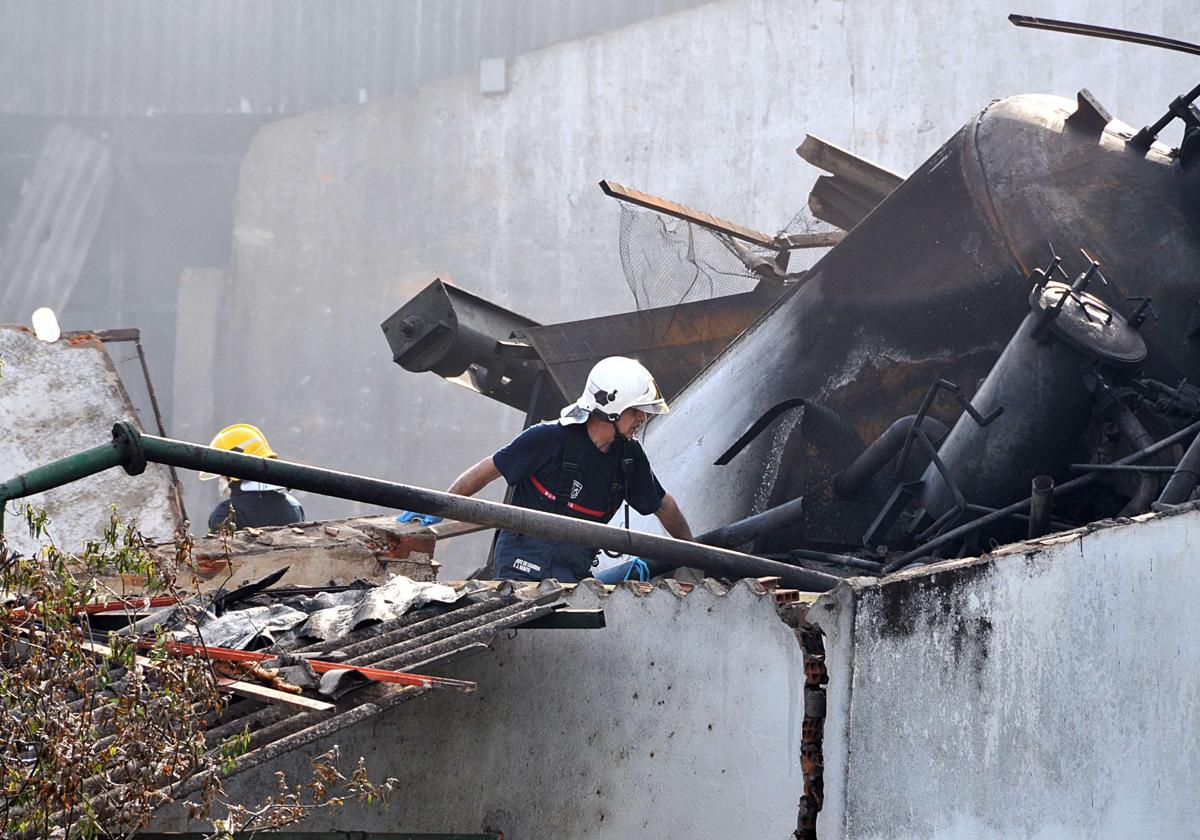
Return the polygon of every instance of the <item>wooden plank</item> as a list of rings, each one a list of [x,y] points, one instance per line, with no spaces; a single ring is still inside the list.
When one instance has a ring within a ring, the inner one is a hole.
[[[218,688],[240,696],[292,706],[307,711],[326,711],[334,708],[334,704],[282,691],[255,683],[226,677],[218,677],[217,682]]]
[[[488,527],[472,523],[447,520],[434,525],[429,528],[437,539],[441,540],[472,533],[474,533],[488,529]]]
[[[285,692],[255,683],[224,677],[217,677],[217,685],[220,690],[263,701],[288,705],[306,711],[326,711],[334,708],[334,704]],[[113,658],[113,652],[109,646],[88,640],[81,642],[81,647],[105,658]],[[159,665],[147,657],[135,654],[135,661],[144,667],[154,668]]]
[[[706,228],[759,246],[780,250],[780,246],[776,238],[761,232],[653,195],[641,192],[607,180],[601,180],[600,185],[603,192],[608,196],[699,225]]]

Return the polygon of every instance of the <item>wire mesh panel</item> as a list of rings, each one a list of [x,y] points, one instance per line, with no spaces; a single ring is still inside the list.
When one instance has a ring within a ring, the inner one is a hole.
[[[765,276],[785,277],[773,268],[778,253],[774,250],[745,243],[687,221],[621,204],[619,249],[624,273],[639,310],[670,306],[752,291]],[[815,264],[829,248],[810,248],[791,251],[786,274],[793,279]],[[829,232],[838,229],[814,218],[805,210],[795,216],[781,234]]]

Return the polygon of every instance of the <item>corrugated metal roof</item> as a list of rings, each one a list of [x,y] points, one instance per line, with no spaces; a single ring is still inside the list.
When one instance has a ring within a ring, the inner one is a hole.
[[[555,43],[699,5],[712,0],[431,0],[196,0],[186,3],[157,0],[0,0],[0,113],[96,115],[239,113],[290,113],[402,94],[434,79],[471,70],[484,58],[512,56]]]
[[[457,658],[481,652],[500,631],[529,624],[563,606],[564,588],[553,583],[514,591],[510,585],[479,589],[452,605],[435,604],[411,611],[399,617],[360,628],[329,640],[283,651],[274,645],[272,651],[290,654],[294,658],[334,659],[345,664],[411,672],[442,665]],[[245,697],[233,697],[224,714],[204,733],[208,749],[217,750],[225,738],[248,729],[251,734],[248,751],[237,758],[231,773],[242,772],[425,693],[431,688],[371,682],[340,684],[333,692],[337,698],[332,709],[308,711]],[[179,799],[200,788],[204,778],[196,775],[172,794]],[[90,788],[100,784],[97,778],[88,782]]]

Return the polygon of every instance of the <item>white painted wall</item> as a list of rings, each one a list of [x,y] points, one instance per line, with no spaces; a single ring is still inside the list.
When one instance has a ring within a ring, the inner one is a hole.
[[[960,840],[997,837],[1076,838],[1176,838],[1197,836],[1200,808],[1195,794],[1200,775],[1200,661],[1194,647],[1200,632],[1195,546],[1200,540],[1200,510],[1193,510],[1044,541],[979,560],[954,561],[889,577],[881,583],[859,578],[818,601],[808,615],[826,634],[826,659],[830,675],[824,745],[826,802],[817,826],[823,840],[921,837]]]
[[[992,99],[1024,91],[1071,95],[1084,85],[1130,124],[1151,122],[1174,96],[1195,83],[1195,59],[1159,50],[1016,29],[1006,22],[1009,2],[830,0],[727,0],[524,55],[511,64],[507,95],[481,97],[475,73],[430,84],[407,97],[312,114],[263,128],[244,162],[237,201],[232,322],[213,325],[228,349],[219,392],[183,389],[176,410],[183,421],[214,403],[220,421],[260,423],[279,452],[313,463],[437,487],[520,430],[520,414],[429,376],[408,375],[393,364],[378,323],[439,274],[541,321],[573,319],[631,309],[617,250],[619,210],[595,185],[604,176],[766,230],[776,230],[802,208],[816,173],[792,151],[809,131],[907,173]],[[1200,41],[1200,23],[1183,3],[1059,0],[1038,5],[1038,14],[1135,28]],[[317,517],[364,512],[357,506],[309,498],[305,507]],[[445,545],[444,562],[461,550],[468,568],[487,545],[466,540]],[[662,464],[665,482],[687,507],[688,487],[671,485],[672,469]]]
[[[42,342],[20,327],[0,327],[0,430],[0,482],[35,468],[111,441],[111,429],[117,421],[130,420],[141,427],[135,410],[105,346],[98,340]],[[133,520],[147,537],[169,540],[174,532],[177,511],[167,469],[151,463],[142,475],[133,477],[117,467],[26,499],[49,514],[48,532],[60,550],[81,551],[84,541],[98,539],[109,523],[112,505],[124,521]],[[17,515],[16,501],[6,507],[5,536],[8,546],[24,553],[35,551],[40,543],[30,538],[22,516]]]
[[[354,806],[318,813],[302,825],[305,831],[458,832],[501,831],[507,840],[694,837],[788,839],[795,830],[803,787],[800,759],[804,674],[801,648],[794,632],[777,617],[773,597],[742,583],[721,596],[701,587],[682,597],[660,588],[643,597],[624,590],[603,599],[581,586],[570,601],[574,607],[604,607],[608,626],[600,630],[515,630],[496,640],[493,650],[447,668],[448,675],[479,682],[474,695],[432,692],[225,784],[232,796],[251,802],[276,786],[271,773],[282,768],[294,781],[312,777],[306,761],[338,742],[347,767],[363,754],[374,778],[396,775],[400,782],[390,810]],[[184,830],[184,823],[166,820],[155,830]]]

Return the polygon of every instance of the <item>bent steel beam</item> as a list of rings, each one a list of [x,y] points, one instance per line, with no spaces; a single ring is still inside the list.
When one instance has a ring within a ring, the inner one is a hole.
[[[0,505],[119,465],[132,475],[142,472],[147,461],[192,470],[201,470],[244,480],[256,480],[298,490],[397,509],[405,509],[535,536],[630,554],[678,566],[689,566],[729,578],[777,576],[785,586],[825,592],[838,582],[839,578],[738,552],[507,505],[432,490],[278,460],[257,457],[140,433],[131,423],[123,422],[113,426],[113,442],[55,462],[0,484]]]

